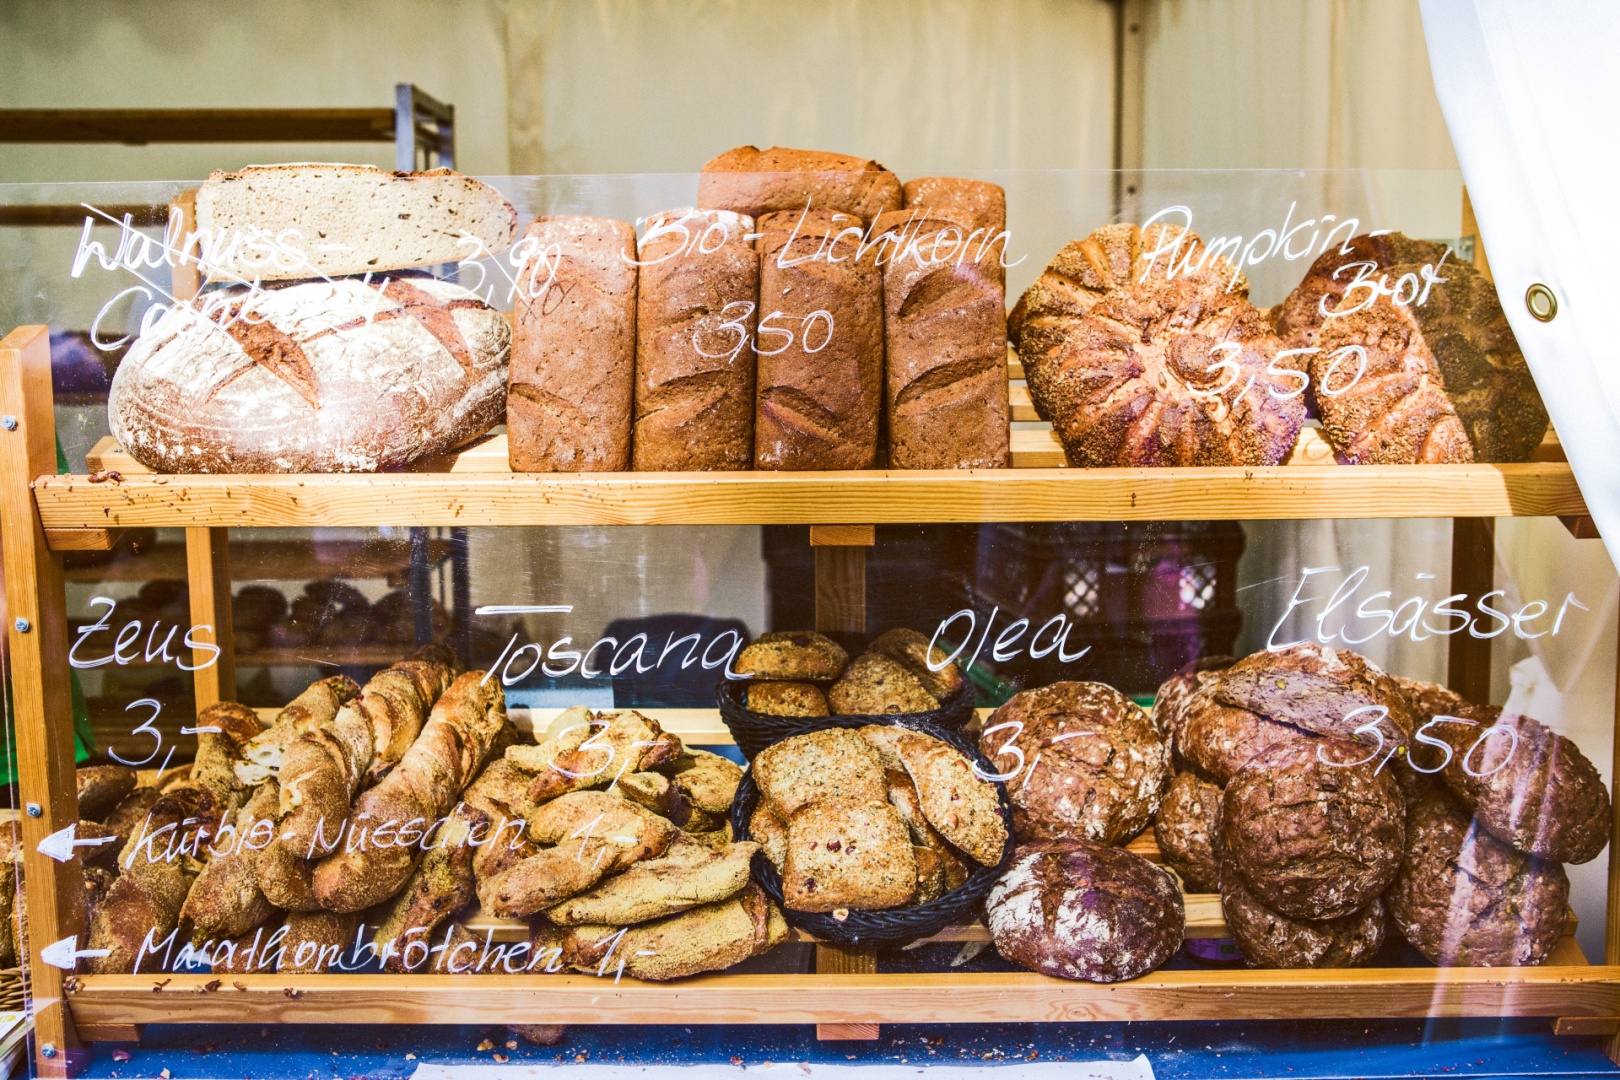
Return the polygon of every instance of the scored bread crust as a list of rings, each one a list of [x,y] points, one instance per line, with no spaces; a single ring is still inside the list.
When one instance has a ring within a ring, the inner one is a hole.
[[[385,272],[498,254],[511,246],[517,227],[516,210],[499,192],[477,180],[443,168],[417,173],[387,172],[368,165],[320,164],[285,164],[214,173],[197,191],[195,209],[202,271],[230,281],[266,281]]]
[[[1371,267],[1373,280],[1399,264],[1438,265],[1448,249],[1443,243],[1414,239],[1397,232],[1388,232],[1380,235],[1360,234],[1341,244],[1327,247],[1310,266],[1302,280],[1272,312],[1278,335],[1289,348],[1310,348],[1316,346],[1318,333],[1354,282]]]
[[[292,472],[365,472],[402,467],[421,458],[447,452],[502,422],[511,328],[502,314],[462,287],[428,278],[395,278],[368,283],[353,279],[306,283],[258,291],[236,288],[202,295],[208,318],[192,307],[174,306],[136,341],[114,375],[107,408],[111,432],[125,450],[150,469],[174,473]]]
[[[1222,871],[1236,871],[1260,901],[1285,915],[1302,919],[1335,919],[1361,909],[1386,888],[1399,869],[1405,836],[1405,805],[1394,778],[1366,758],[1365,745],[1345,739],[1317,739],[1276,744],[1249,761],[1226,786],[1221,811]]]
[[[1175,226],[1107,225],[1063,248],[1018,303],[1008,324],[1038,413],[1051,421],[1072,463],[1082,467],[1279,465],[1292,449],[1306,414],[1298,378],[1269,370],[1282,345],[1264,316],[1248,300],[1248,279],[1224,257],[1204,247],[1197,235]]]
[[[1309,641],[1284,649],[1256,652],[1229,667],[1212,690],[1217,701],[1247,710],[1315,734],[1358,739],[1381,749],[1408,745],[1417,726],[1409,699],[1398,683],[1375,663],[1352,651]],[[1376,721],[1376,729],[1357,732]]]
[[[1217,891],[1221,880],[1219,861],[1215,853],[1213,841],[1219,827],[1223,789],[1190,769],[1175,773],[1166,789],[1154,822],[1154,832],[1165,862],[1180,874],[1187,890],[1203,892]]]
[[[1225,874],[1221,881],[1220,891],[1223,913],[1229,930],[1249,966],[1269,968],[1333,968],[1359,966],[1371,960],[1381,948],[1386,935],[1387,915],[1382,899],[1374,897],[1365,908],[1334,920],[1307,920],[1291,918],[1264,905],[1244,884],[1238,874]]]

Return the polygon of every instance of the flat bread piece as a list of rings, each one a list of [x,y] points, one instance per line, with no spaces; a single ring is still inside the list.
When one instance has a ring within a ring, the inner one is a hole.
[[[762,800],[781,821],[788,822],[806,806],[824,799],[859,802],[883,801],[886,793],[883,769],[876,751],[857,732],[849,729],[831,728],[788,738],[767,748],[755,757],[752,766]]]
[[[879,910],[907,905],[915,898],[918,886],[917,867],[910,835],[896,808],[881,799],[862,802],[823,799],[803,809],[789,821],[787,852],[782,873],[784,902],[791,909],[808,912],[832,912],[840,909]]]
[[[972,764],[960,751],[930,736],[912,732],[900,738],[899,751],[907,772],[916,786],[923,813],[931,825],[950,842],[983,866],[993,867],[999,864],[1006,847],[1008,834],[995,787],[975,775]]]
[[[778,871],[782,871],[786,855],[787,841],[786,827],[770,810],[765,804],[761,803],[753,811],[748,826],[749,835],[758,845]]]
[[[287,280],[387,272],[497,254],[512,246],[517,227],[516,209],[498,192],[484,183],[443,168],[419,173],[386,172],[370,165],[291,164],[249,167],[235,173],[215,172],[198,190],[195,201],[196,227],[209,241],[199,245],[203,273],[228,281]]]

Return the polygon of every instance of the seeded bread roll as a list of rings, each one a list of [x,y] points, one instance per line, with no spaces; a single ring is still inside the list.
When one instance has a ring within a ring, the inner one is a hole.
[[[998,951],[1006,958],[1038,972],[1063,978],[1108,983],[1135,978],[1159,967],[1173,956],[1183,940],[1185,917],[1182,895],[1169,873],[1126,849],[1075,840],[1037,842],[1019,845],[1009,869],[993,887],[986,900],[986,922]]]
[[[1503,711],[1499,706],[1468,706],[1457,714],[1467,723],[1437,724],[1430,728],[1450,745],[1454,753],[1440,775],[1449,790],[1487,832],[1522,852],[1557,862],[1578,864],[1591,861],[1607,846],[1612,817],[1610,796],[1598,771],[1574,743],[1531,718]]]
[[[1323,739],[1274,745],[1250,761],[1228,783],[1222,800],[1222,872],[1235,871],[1261,902],[1292,918],[1321,920],[1343,917],[1364,907],[1383,891],[1399,869],[1405,836],[1405,807],[1395,780],[1368,760],[1364,745],[1349,740]]]
[[[746,706],[752,711],[768,715],[821,717],[829,715],[829,707],[825,696],[819,688],[809,683],[790,682],[756,681],[749,686],[746,693]]]
[[[1222,788],[1192,771],[1175,772],[1166,790],[1154,823],[1154,830],[1164,861],[1180,874],[1187,889],[1200,892],[1217,891],[1221,880],[1219,863],[1211,839],[1219,829]]]
[[[1563,934],[1568,918],[1569,882],[1561,864],[1532,858],[1493,838],[1442,790],[1436,788],[1411,811],[1401,870],[1386,895],[1392,921],[1401,934],[1431,962],[1444,966],[1517,966],[1543,963]]]
[[[849,659],[845,650],[829,638],[813,631],[763,633],[741,651],[733,665],[736,672],[754,679],[797,681],[830,680],[839,677]]]
[[[886,790],[883,767],[875,750],[853,729],[830,728],[781,740],[757,754],[751,766],[763,802],[783,823],[790,823],[798,812],[823,799],[862,803],[885,800]]]
[[[752,348],[760,264],[747,234],[753,230],[752,218],[727,211],[682,209],[649,217],[640,245],[636,321],[636,355],[632,459],[635,470],[700,471],[748,469],[752,463],[756,357]]]
[[[1304,920],[1291,918],[1263,905],[1235,873],[1224,875],[1221,884],[1222,909],[1228,928],[1249,966],[1265,968],[1334,968],[1358,966],[1369,962],[1382,946],[1386,932],[1387,917],[1383,902],[1376,896],[1365,908],[1334,920]]]
[[[1009,404],[1006,371],[1006,319],[998,253],[982,252],[967,240],[972,231],[949,219],[911,210],[886,214],[873,224],[873,234],[882,238],[878,256],[883,264],[886,355],[885,411],[889,428],[889,465],[906,469],[1004,468],[1009,462]]]
[[[761,339],[758,344],[758,385],[755,424],[755,468],[773,470],[832,470],[869,468],[875,463],[883,374],[883,278],[875,259],[856,255],[863,228],[860,220],[845,213],[799,208],[759,217]]]
[[[911,672],[895,661],[876,653],[866,653],[856,658],[837,682],[828,690],[828,702],[836,715],[870,715],[915,713],[936,710],[940,704]]]
[[[964,683],[963,676],[955,663],[948,660],[947,654],[936,646],[931,646],[927,635],[905,628],[896,628],[882,634],[870,643],[870,651],[885,655],[907,668],[931,695],[941,702],[945,702],[959,692]]]
[[[501,253],[511,245],[518,224],[514,207],[493,188],[447,169],[406,173],[382,171],[371,165],[310,164],[251,166],[235,173],[216,172],[198,189],[194,203],[198,233],[214,240],[196,253],[204,271],[228,281],[277,280],[379,273]]]
[[[523,234],[535,251],[519,270],[507,405],[509,454],[512,471],[621,471],[629,469],[631,416],[635,373],[637,268],[635,231],[628,223],[605,218],[555,216],[536,219]]]
[[[986,720],[979,748],[999,772],[1008,774],[1005,785],[1014,807],[1015,830],[1020,839],[1078,839],[1110,844],[1123,842],[1143,829],[1160,806],[1160,795],[1170,771],[1169,756],[1145,710],[1103,683],[1061,682],[1017,694]]]
[[[834,153],[774,147],[764,150],[744,145],[725,152],[704,164],[699,180],[698,206],[718,208],[756,217],[775,211],[823,210],[851,214],[868,223],[885,211],[901,208],[901,186],[897,177],[875,161]]]

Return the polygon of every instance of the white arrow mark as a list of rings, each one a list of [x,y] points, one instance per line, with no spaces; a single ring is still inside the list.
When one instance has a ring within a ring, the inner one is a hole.
[[[40,955],[42,961],[63,970],[71,971],[75,968],[77,957],[104,957],[110,955],[111,949],[77,950],[77,936],[70,936],[42,948]]]
[[[38,844],[38,851],[60,862],[69,862],[74,856],[74,848],[79,847],[93,847],[116,842],[117,836],[102,837],[83,840],[75,839],[76,824],[70,825],[48,836]]]

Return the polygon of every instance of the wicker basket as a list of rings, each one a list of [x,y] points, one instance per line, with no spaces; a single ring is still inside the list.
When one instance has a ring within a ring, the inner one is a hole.
[[[918,713],[833,717],[803,717],[774,715],[755,712],[747,708],[745,700],[748,681],[726,679],[716,687],[716,699],[722,719],[733,736],[736,744],[750,760],[767,746],[793,735],[806,733],[830,726],[860,727],[869,724],[888,724],[898,721],[921,730],[939,729],[958,733],[974,716],[976,689],[971,681],[965,680],[957,693],[937,710]]]
[[[842,921],[829,913],[798,912],[785,906],[781,875],[761,851],[752,860],[752,877],[781,908],[788,923],[824,941],[859,946],[901,946],[937,933],[949,926],[971,922],[980,916],[982,902],[1013,856],[1012,806],[1002,784],[994,783],[1008,837],[999,865],[983,868],[965,855],[959,856],[974,870],[965,883],[932,902],[899,909],[875,911],[850,911]],[[902,727],[936,737],[965,753],[981,775],[994,775],[994,768],[961,733],[909,716],[899,717],[774,718],[806,720],[804,729],[784,733],[765,746],[790,736],[834,727],[853,728],[873,724]],[[749,769],[745,772],[737,789],[731,813],[732,831],[738,840],[749,840],[748,824],[760,796]]]

